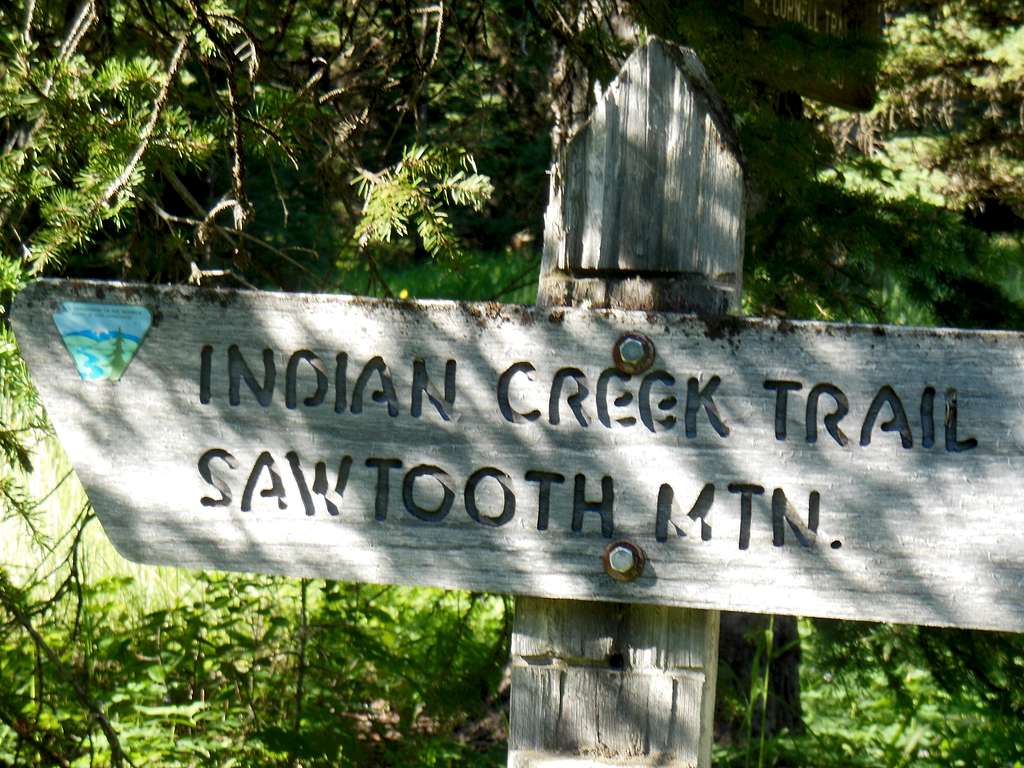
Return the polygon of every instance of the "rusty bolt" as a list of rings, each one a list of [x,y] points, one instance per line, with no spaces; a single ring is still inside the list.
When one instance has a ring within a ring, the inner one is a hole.
[[[655,356],[655,350],[653,342],[645,335],[634,332],[628,332],[620,336],[613,349],[613,359],[616,368],[624,373],[631,374],[644,372],[652,366]]]
[[[642,574],[646,564],[646,555],[640,547],[628,541],[618,541],[610,544],[605,548],[602,559],[606,573],[614,580],[624,582],[629,582],[634,580]]]

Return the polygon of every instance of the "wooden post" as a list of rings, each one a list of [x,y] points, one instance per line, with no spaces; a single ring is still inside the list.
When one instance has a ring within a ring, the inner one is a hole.
[[[686,311],[717,315],[739,310],[744,226],[744,187],[741,154],[727,113],[694,53],[653,39],[630,57],[582,130],[567,145],[552,174],[538,304]],[[719,625],[719,612],[643,605],[518,598],[512,642],[512,679],[509,768],[599,765],[710,766]]]

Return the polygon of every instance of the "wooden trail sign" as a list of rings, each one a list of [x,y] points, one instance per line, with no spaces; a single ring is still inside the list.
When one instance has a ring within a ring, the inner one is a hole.
[[[800,58],[809,65],[781,70],[767,62],[761,75],[780,90],[797,92],[814,99],[850,110],[869,110],[875,101],[880,38],[882,31],[882,14],[878,0],[743,0],[742,12],[755,26],[747,36],[747,42],[754,51],[762,46],[762,37],[770,28],[793,24],[807,33],[795,36],[787,42],[800,50]]]
[[[142,562],[547,596],[1014,630],[1024,630],[1024,380],[1024,334],[725,319],[707,321],[681,315],[239,292],[43,280],[32,284],[16,298],[13,327],[48,412],[108,535],[124,556]],[[641,548],[647,564],[639,578],[626,583],[609,577],[601,560],[609,543],[622,540]],[[93,335],[93,368],[120,368],[120,379],[85,380],[72,361],[68,340]],[[625,374],[621,360],[626,333],[654,356],[648,369]],[[113,316],[105,332],[57,324],[71,316]],[[140,343],[123,328],[141,309],[153,319]]]

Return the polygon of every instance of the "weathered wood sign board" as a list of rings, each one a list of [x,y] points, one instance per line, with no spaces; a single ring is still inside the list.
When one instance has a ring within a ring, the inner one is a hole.
[[[708,322],[683,315],[394,301],[38,280],[17,296],[13,319],[16,335],[46,408],[109,536],[124,556],[142,562],[537,595],[1024,630],[1024,334],[733,320]],[[609,579],[601,560],[608,542],[629,540],[647,554],[647,569],[631,584]],[[631,376],[616,369],[612,351],[624,332],[645,333],[657,351],[651,369]],[[67,317],[112,316],[117,330],[71,330]],[[153,321],[142,337],[121,327],[136,321],[142,307]],[[71,360],[74,337],[102,345],[76,354],[83,372]]]
[[[786,71],[766,67],[762,76],[782,90],[793,90],[814,99],[852,110],[867,110],[872,107],[876,93],[877,64],[864,46],[876,46],[882,31],[882,17],[877,0],[744,0],[742,9],[745,16],[760,27],[776,27],[783,24],[796,24],[824,39],[793,41],[803,49],[803,60],[813,62],[824,53],[823,47],[843,45],[863,49],[843,60],[833,60],[828,68],[808,66]],[[757,33],[748,37],[749,44],[757,48],[759,41]]]

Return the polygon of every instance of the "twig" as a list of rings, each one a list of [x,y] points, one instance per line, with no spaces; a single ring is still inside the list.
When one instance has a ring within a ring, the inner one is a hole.
[[[36,646],[47,658],[56,673],[74,692],[77,699],[93,716],[107,740],[111,750],[111,765],[117,767],[125,763],[134,768],[134,764],[123,751],[117,734],[101,706],[85,690],[72,672],[68,670],[56,652],[45,640],[8,592],[10,584],[0,576],[0,603],[8,611],[31,638]]]
[[[296,676],[295,709],[293,731],[297,736],[300,732],[302,720],[304,699],[304,685],[307,668],[307,646],[309,629],[308,618],[308,589],[311,579],[303,578],[300,583],[300,622],[299,631],[298,666]]]
[[[205,209],[191,193],[172,168],[161,162],[160,167],[162,172],[171,184],[174,189],[195,215],[205,219],[207,214]]]
[[[154,200],[147,197],[147,201],[158,217],[165,221],[197,227],[197,238],[201,243],[205,238],[205,233],[212,232],[226,241],[233,249],[237,249],[237,242],[231,238],[236,237],[264,248],[303,272],[312,274],[305,265],[289,256],[286,250],[277,247],[263,239],[237,228],[216,224],[212,219],[220,212],[238,203],[231,199],[219,202],[210,212],[204,212],[198,202],[189,194],[186,202],[191,208],[197,209],[197,214],[204,216],[203,220],[175,215],[166,211]],[[199,270],[201,276],[230,276],[247,286],[255,290],[251,284],[238,274],[226,269],[223,274],[216,274],[218,270]],[[296,247],[290,249],[319,256],[318,252],[312,249]],[[193,276],[199,268],[194,265]],[[173,176],[180,185],[180,180]],[[176,186],[173,179],[172,186]]]
[[[229,234],[235,235],[242,239],[260,246],[286,261],[296,268],[308,274],[311,274],[310,270],[305,266],[291,257],[283,250],[258,237],[251,234],[240,229],[235,229],[224,227],[218,225],[216,226]],[[312,251],[312,249],[299,249],[318,255],[316,251]]]
[[[36,0],[27,0],[25,10],[25,14],[22,32],[23,41],[27,44],[31,44],[31,28],[35,10]]]
[[[322,106],[336,98],[343,95],[348,92],[347,88],[338,87],[331,90],[321,96],[317,99],[317,103]]]
[[[140,136],[139,143],[121,174],[109,185],[94,208],[94,210],[107,205],[112,198],[126,185],[150,143],[156,126],[167,103],[171,87],[186,50],[187,35],[181,35],[171,57],[164,82],[154,104],[151,115]]]
[[[233,67],[227,79],[229,108],[231,121],[231,133],[230,142],[232,153],[232,160],[231,175],[234,194],[238,204],[234,211],[234,222],[236,228],[241,228],[249,218],[246,202],[244,184],[245,167],[243,158],[244,152],[242,139],[240,113],[237,96],[237,89]]]
[[[172,214],[160,206],[152,197],[145,195],[144,198],[159,218],[165,222],[189,225],[190,226],[199,226],[203,224],[202,220]]]
[[[532,261],[527,268],[515,276],[508,282],[495,294],[495,298],[500,298],[506,295],[522,288],[529,284],[536,283],[536,278],[535,273],[539,266],[540,261]]]
[[[53,751],[42,741],[33,737],[24,723],[14,719],[0,708],[0,722],[4,723],[18,736],[19,740],[26,742],[35,749],[40,756],[47,758],[48,762],[67,768],[70,764],[67,760]]]
[[[206,212],[202,221],[197,229],[196,235],[197,239],[200,243],[204,242],[206,238],[206,233],[209,228],[214,225],[214,220],[219,213],[229,208],[237,209],[241,205],[236,199],[230,198],[226,198],[215,204],[213,208]],[[236,211],[234,219],[237,223],[239,216]]]
[[[48,98],[61,64],[73,55],[88,29],[96,18],[94,0],[85,0],[80,7],[77,15],[60,46],[58,55],[56,59],[57,65],[47,79],[39,94],[45,102]],[[24,133],[21,142],[21,148],[26,149],[30,146],[35,135],[45,122],[47,114],[44,110]],[[0,210],[0,228],[5,225],[12,209],[12,202],[7,202]],[[32,17],[26,9],[26,29],[30,25]],[[34,1],[31,8],[34,9]]]
[[[196,19],[205,31],[227,65],[228,70],[227,79],[228,101],[231,130],[229,141],[232,154],[231,174],[234,194],[239,205],[234,210],[236,228],[243,227],[249,217],[244,188],[244,151],[240,125],[241,121],[235,73],[239,58],[236,52],[220,34],[211,20],[210,16],[196,0],[189,0],[189,5]],[[250,35],[244,33],[252,45],[255,60],[255,46]],[[255,71],[253,65],[248,65],[251,76]]]
[[[436,11],[437,15],[437,24],[435,36],[435,43],[431,58],[426,71],[429,73],[433,68],[437,61],[441,44],[443,28],[444,10],[444,2],[441,0],[438,5],[423,9],[425,16],[428,11]]]
[[[237,244],[228,236],[227,229],[214,224],[205,224],[211,216],[211,212],[206,211],[196,198],[194,197],[174,171],[168,166],[161,164],[161,170],[166,178],[170,181],[171,185],[182,199],[195,215],[202,218],[198,221],[198,227],[204,227],[203,232],[207,229],[211,230],[229,244],[233,250],[237,250]],[[167,215],[162,217],[169,221],[173,215],[163,212]],[[204,241],[197,230],[197,240]],[[158,216],[162,210],[157,205]],[[216,214],[216,205],[212,214]]]
[[[283,227],[287,230],[289,217],[289,211],[284,194],[273,163],[268,163],[275,192],[282,207],[283,219]]]
[[[43,578],[48,580],[59,570],[67,568],[68,574],[46,600],[37,604],[38,610],[28,612],[27,617],[44,614],[58,603],[72,587],[75,593],[75,616],[69,636],[72,643],[77,639],[80,630],[84,601],[79,565],[79,551],[87,526],[94,518],[90,502],[86,501],[70,527],[69,532],[74,531],[74,537],[68,548],[67,556],[48,573]],[[55,545],[54,550],[69,534],[65,534]],[[42,685],[42,678],[40,673],[40,690]],[[86,678],[88,673],[86,668]]]
[[[228,277],[234,279],[247,288],[251,290],[258,290],[255,286],[232,269],[210,269],[204,270],[199,268],[193,260],[190,264],[191,269],[190,276],[190,281],[196,285],[201,285],[201,280],[207,277],[215,278],[222,277]]]
[[[30,615],[42,614],[65,594],[71,582],[77,578],[76,560],[77,550],[83,538],[86,526],[94,519],[90,504],[86,501],[72,523],[64,533],[47,549],[50,554],[56,552],[66,539],[71,538],[71,542],[68,546],[67,554],[60,563],[56,563],[47,573],[41,573],[42,563],[30,574],[36,584],[51,580],[57,572],[70,565],[75,571],[61,582],[47,601],[43,603],[38,611],[30,611]]]
[[[240,119],[269,135],[285,154],[296,170],[299,170],[299,163],[293,152],[288,148],[281,137],[272,129],[261,122],[249,116],[242,115]]]
[[[64,483],[72,474],[74,470],[68,470],[54,486],[42,497],[33,503],[33,508],[38,508],[43,504],[56,492],[57,492]]]
[[[385,279],[383,278],[376,261],[372,254],[368,251],[364,251],[366,257],[370,272],[373,277],[383,290],[384,293],[387,298],[394,298],[394,295]]]
[[[71,57],[91,25],[96,20],[95,5],[94,0],[89,0],[82,5],[74,22],[58,53],[58,63],[64,63]],[[53,83],[54,74],[48,79],[45,90],[48,94]]]

